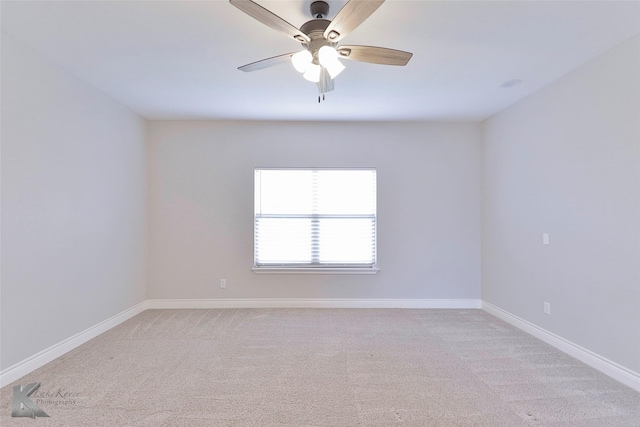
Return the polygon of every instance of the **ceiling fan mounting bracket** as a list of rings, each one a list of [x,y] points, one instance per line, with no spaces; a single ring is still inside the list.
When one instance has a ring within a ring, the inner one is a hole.
[[[327,17],[329,10],[329,6],[327,2],[323,1],[313,1],[310,6],[311,15],[316,19],[323,19]]]

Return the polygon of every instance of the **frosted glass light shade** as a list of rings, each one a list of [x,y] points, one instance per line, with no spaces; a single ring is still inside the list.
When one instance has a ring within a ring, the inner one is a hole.
[[[336,49],[332,47],[328,46],[322,46],[318,52],[318,57],[321,65],[325,67],[338,58],[338,54]]]
[[[345,69],[345,67],[341,62],[336,59],[335,62],[332,63],[326,66],[325,67],[325,68],[328,72],[331,78],[332,79],[336,77],[339,74]]]
[[[320,78],[321,71],[321,67],[318,65],[311,63],[306,69],[306,70],[303,76],[306,80],[316,83],[319,82]]]
[[[328,46],[324,46],[319,49],[318,54],[320,64],[327,70],[331,78],[333,79],[345,69],[345,67],[338,59],[338,53],[335,48]]]
[[[312,63],[313,58],[311,53],[307,50],[303,50],[291,56],[292,63],[294,67],[298,72],[303,73],[307,70],[308,66]]]

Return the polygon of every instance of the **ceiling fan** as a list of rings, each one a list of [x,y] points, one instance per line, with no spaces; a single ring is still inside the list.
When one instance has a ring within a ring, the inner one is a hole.
[[[238,67],[242,71],[249,72],[273,66],[284,62],[291,61],[296,70],[303,74],[304,78],[317,84],[319,92],[323,99],[325,93],[334,89],[334,79],[345,67],[339,59],[346,59],[377,64],[403,66],[411,59],[412,53],[381,47],[353,45],[337,45],[341,40],[361,24],[382,4],[385,0],[349,0],[331,21],[325,19],[329,11],[329,4],[324,1],[313,1],[309,8],[314,19],[303,24],[299,29],[275,14],[251,0],[230,0],[231,4],[260,22],[294,39],[302,44],[303,50],[269,58]]]

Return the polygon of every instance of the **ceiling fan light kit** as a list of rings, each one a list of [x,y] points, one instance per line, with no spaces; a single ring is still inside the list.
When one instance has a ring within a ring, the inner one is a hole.
[[[318,83],[320,76],[320,68],[324,68],[329,74],[331,79],[333,79],[346,68],[338,59],[338,53],[336,49],[330,46],[325,45],[318,50],[317,61],[319,64],[314,60],[314,56],[307,50],[303,50],[291,56],[293,66],[298,72],[303,73],[305,78],[311,82]]]
[[[375,64],[405,66],[412,57],[412,53],[386,48],[370,46],[338,46],[338,42],[361,24],[382,4],[385,0],[349,0],[331,21],[325,19],[329,11],[329,5],[324,1],[316,1],[310,4],[310,11],[313,18],[302,25],[299,29],[251,0],[230,0],[231,4],[255,19],[301,43],[304,50],[269,58],[239,67],[241,71],[249,72],[273,66],[290,60],[296,70],[301,73],[305,79],[317,84],[319,95],[318,100],[324,99],[325,93],[334,89],[334,80],[346,67],[340,62],[340,58]]]

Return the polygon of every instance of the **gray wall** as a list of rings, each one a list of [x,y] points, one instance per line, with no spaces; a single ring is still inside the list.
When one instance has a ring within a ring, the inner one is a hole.
[[[150,122],[147,129],[144,119],[2,34],[1,285],[1,370],[25,359],[148,298],[423,298],[468,299],[482,299],[640,373],[640,82],[639,40],[638,36],[482,124],[360,123]],[[252,248],[253,168],[257,166],[374,166],[379,172],[379,274],[374,276],[258,275],[251,272]],[[542,301],[551,302],[552,315],[542,314]],[[541,233],[550,233],[552,244],[543,247]],[[228,288],[221,291],[218,279],[227,278]]]
[[[190,122],[150,122],[150,298],[397,298],[478,299],[480,295],[480,162],[478,125],[472,124]],[[376,167],[378,174],[378,259],[381,272],[376,275],[257,275],[251,271],[253,260],[253,170],[257,167]],[[219,288],[219,278],[226,278],[228,286],[225,290]]]
[[[146,279],[146,132],[144,120],[108,97],[45,60],[3,32],[2,37],[2,74],[1,245],[1,354],[0,369],[5,369],[144,300]]]
[[[483,123],[482,298],[486,301],[630,369],[640,373],[640,37],[634,38],[588,63],[526,99]],[[543,301],[551,302],[551,315],[543,314]],[[550,245],[542,245],[542,233],[550,233]]]

